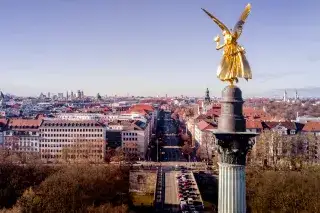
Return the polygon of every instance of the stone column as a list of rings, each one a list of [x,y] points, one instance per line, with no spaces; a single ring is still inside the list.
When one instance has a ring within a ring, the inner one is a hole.
[[[246,155],[249,149],[251,149],[254,141],[249,139],[257,134],[246,132],[245,120],[242,113],[242,108],[243,102],[241,90],[237,87],[233,86],[228,86],[222,91],[221,110],[221,115],[219,119],[218,128],[214,133],[220,159],[219,166],[219,177],[218,212],[221,213],[246,213],[246,192],[245,171]]]
[[[219,163],[219,192],[218,203],[219,213],[246,213],[246,198],[245,175],[245,166],[222,163]]]

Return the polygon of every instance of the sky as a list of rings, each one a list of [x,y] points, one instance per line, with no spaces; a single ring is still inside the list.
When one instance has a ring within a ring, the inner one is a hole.
[[[216,24],[200,9],[204,7],[232,29],[248,1],[244,0],[98,0],[54,0],[50,1],[38,0],[0,0],[0,90],[6,93],[21,95],[37,95],[49,92],[54,93],[81,90],[88,95],[124,95],[163,96],[167,94],[171,96],[185,95],[190,96],[203,96],[207,86],[213,95],[219,96],[222,89],[226,84],[219,81],[216,76],[217,67],[221,59],[222,51],[216,51],[213,38],[222,33]],[[252,10],[238,42],[246,48],[247,56],[253,72],[253,79],[247,82],[241,78],[239,85],[245,95],[257,95],[272,89],[314,87],[319,86],[320,72],[320,1],[316,0],[295,1],[291,0],[251,0]]]

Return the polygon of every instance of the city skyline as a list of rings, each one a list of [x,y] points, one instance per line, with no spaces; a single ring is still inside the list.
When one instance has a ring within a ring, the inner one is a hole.
[[[82,0],[46,2],[34,0],[18,4],[8,1],[2,3],[0,10],[0,25],[3,30],[0,36],[1,47],[0,51],[1,59],[0,68],[3,82],[0,88],[3,92],[26,96],[33,96],[48,92],[57,93],[78,88],[85,91],[87,95],[106,94],[127,94],[147,96],[151,95],[156,96],[178,96],[182,94],[188,96],[203,96],[207,86],[213,96],[218,96],[225,85],[216,78],[216,70],[221,58],[221,52],[216,51],[213,39],[217,34],[221,34],[220,30],[200,9],[205,8],[226,23],[228,27],[233,27],[247,1],[223,1],[203,0],[194,2],[190,0],[173,2],[169,1],[154,2],[144,1],[135,2],[129,1],[106,2],[101,0],[87,1]],[[320,45],[319,37],[320,30],[313,26],[318,26],[320,20],[316,12],[320,5],[318,2],[294,2],[287,0],[262,2],[252,0],[252,12],[244,28],[243,35],[239,41],[247,50],[247,56],[252,67],[253,79],[247,83],[243,80],[239,84],[246,95],[253,95],[274,89],[317,87],[320,74],[316,72],[320,61],[315,52]]]

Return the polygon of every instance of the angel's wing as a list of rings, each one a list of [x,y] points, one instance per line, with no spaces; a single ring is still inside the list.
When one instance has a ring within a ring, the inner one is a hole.
[[[233,32],[233,36],[235,39],[239,38],[242,32],[243,26],[247,18],[251,11],[251,4],[247,4],[247,5],[241,15],[238,21],[234,27]]]
[[[226,31],[230,33],[229,29],[219,20],[210,13],[204,9],[202,7],[202,9],[215,23],[224,31]]]

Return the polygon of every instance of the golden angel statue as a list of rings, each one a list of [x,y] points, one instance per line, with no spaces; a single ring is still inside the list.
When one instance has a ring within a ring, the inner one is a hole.
[[[216,49],[219,50],[223,48],[223,57],[218,68],[217,75],[218,78],[223,81],[228,81],[232,86],[234,82],[238,82],[238,78],[252,79],[252,75],[250,67],[248,62],[245,56],[245,49],[236,42],[240,36],[242,32],[243,26],[251,10],[251,6],[249,3],[245,8],[245,9],[241,15],[239,20],[236,24],[233,30],[229,30],[223,23],[207,11],[205,9],[201,9],[222,29],[222,34],[224,38],[224,45],[219,45],[220,39],[219,35],[215,37],[214,41],[217,43]]]

